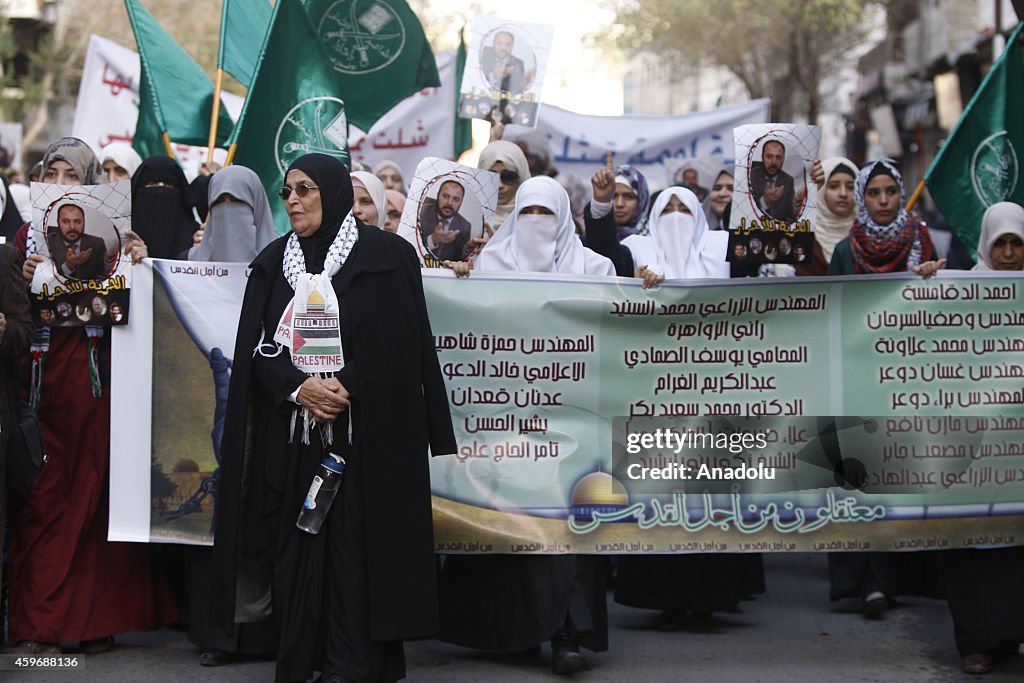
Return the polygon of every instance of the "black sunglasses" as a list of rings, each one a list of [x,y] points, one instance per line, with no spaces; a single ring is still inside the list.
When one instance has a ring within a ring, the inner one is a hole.
[[[514,170],[508,169],[500,171],[499,175],[502,182],[509,184],[518,182],[520,177],[518,173]]]
[[[304,198],[310,191],[319,189],[319,187],[308,185],[304,183],[299,183],[294,189],[285,185],[278,194],[285,201],[287,201],[293,191],[294,191],[298,198]]]

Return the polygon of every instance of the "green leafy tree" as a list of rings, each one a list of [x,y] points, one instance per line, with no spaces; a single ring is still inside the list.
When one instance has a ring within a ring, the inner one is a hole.
[[[615,24],[597,38],[600,43],[621,49],[630,54],[653,53],[683,67],[695,67],[709,64],[724,67],[743,83],[752,98],[769,97],[772,103],[773,120],[788,121],[801,112],[813,123],[821,109],[823,80],[844,61],[851,50],[863,41],[867,27],[867,17],[873,3],[855,0],[717,0],[712,3],[701,0],[610,0],[617,16]]]

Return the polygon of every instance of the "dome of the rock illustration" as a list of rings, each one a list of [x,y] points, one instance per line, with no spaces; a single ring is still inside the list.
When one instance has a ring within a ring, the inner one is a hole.
[[[579,519],[590,518],[594,512],[611,513],[622,509],[629,504],[628,494],[624,486],[609,473],[599,471],[587,474],[578,480],[572,491],[571,504],[572,514]]]

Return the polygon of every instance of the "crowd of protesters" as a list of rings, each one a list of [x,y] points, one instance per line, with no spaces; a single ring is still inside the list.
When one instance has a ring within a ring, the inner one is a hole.
[[[127,232],[123,252],[137,263],[146,257],[251,263],[252,269],[242,311],[223,438],[214,550],[198,548],[177,565],[143,545],[107,541],[110,431],[110,333],[102,326],[34,328],[27,287],[42,259],[32,237],[25,190],[3,183],[0,228],[8,243],[2,248],[0,298],[0,433],[6,443],[19,398],[33,398],[49,458],[33,490],[0,496],[0,513],[6,505],[6,632],[12,651],[28,654],[99,653],[113,647],[116,634],[185,623],[205,666],[227,665],[236,654],[277,654],[277,681],[305,680],[322,671],[322,681],[391,681],[406,676],[402,641],[434,635],[458,645],[496,652],[524,652],[551,643],[553,673],[571,674],[589,667],[581,649],[608,650],[607,581],[614,576],[617,603],[660,611],[657,628],[674,631],[768,589],[760,556],[719,554],[621,557],[614,575],[604,558],[581,555],[433,557],[427,453],[454,453],[454,435],[429,324],[415,249],[397,234],[408,188],[396,163],[351,171],[334,158],[312,153],[295,161],[280,182],[291,231],[279,238],[273,227],[270,199],[252,170],[231,165],[188,183],[177,162],[164,156],[141,160],[127,144],[95,152],[80,140],[64,137],[51,145],[34,171],[39,182],[69,185],[131,180],[132,230]],[[654,193],[640,170],[626,165],[597,167],[589,185],[554,169],[545,139],[535,136],[517,141],[494,140],[481,152],[479,166],[500,176],[496,210],[486,232],[445,263],[459,275],[501,271],[635,277],[649,288],[663,281],[767,275],[737,268],[725,259],[734,170],[703,179],[684,168],[678,183]],[[831,599],[860,599],[865,618],[881,618],[899,594],[914,593],[947,599],[965,672],[983,673],[1024,639],[1024,547],[900,554],[839,552],[829,556]],[[817,276],[909,272],[928,278],[952,264],[918,216],[906,210],[906,192],[898,165],[886,159],[859,166],[838,156],[817,163],[811,177],[821,187],[813,255],[792,274]],[[317,287],[335,291],[344,367],[324,377],[294,367],[279,345],[265,343],[292,299]],[[1024,271],[1024,207],[1001,202],[989,208],[982,222],[975,270]],[[348,461],[342,501],[316,537],[297,531],[291,521],[313,472],[328,453]],[[400,515],[390,510],[384,488],[400,486],[407,505]],[[401,413],[420,429],[389,430],[388,416]]]

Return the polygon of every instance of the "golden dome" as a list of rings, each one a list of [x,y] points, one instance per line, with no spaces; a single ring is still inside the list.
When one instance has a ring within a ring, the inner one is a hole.
[[[310,294],[307,299],[307,305],[312,306],[324,306],[325,302],[324,298],[315,286],[313,290]]]
[[[615,479],[610,474],[603,472],[594,472],[583,477],[576,484],[572,493],[572,506],[616,505],[625,506],[629,502],[626,490],[622,483]]]

